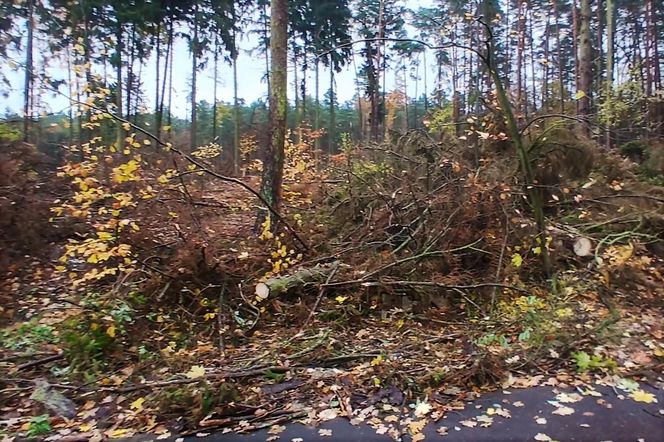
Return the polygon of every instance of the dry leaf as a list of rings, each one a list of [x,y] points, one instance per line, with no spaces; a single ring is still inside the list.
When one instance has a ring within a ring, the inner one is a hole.
[[[637,402],[650,403],[655,403],[658,401],[657,400],[653,394],[640,389],[633,392],[629,395],[633,400]]]
[[[564,406],[560,406],[562,407],[559,407],[554,411],[551,413],[554,414],[564,416],[570,415],[574,413],[575,411],[574,409],[569,407]]]
[[[334,419],[338,416],[337,412],[333,409],[327,409],[318,413],[318,418],[323,421],[328,421]]]
[[[331,437],[332,435],[332,430],[330,429],[319,429],[318,432],[319,436],[324,437]]]
[[[190,379],[195,379],[200,378],[205,376],[205,368],[199,365],[195,365],[191,367],[191,368],[186,374],[185,372],[185,376]]]
[[[534,437],[535,440],[538,441],[544,441],[544,442],[548,441],[552,441],[552,439],[547,435],[543,433],[537,433]]]

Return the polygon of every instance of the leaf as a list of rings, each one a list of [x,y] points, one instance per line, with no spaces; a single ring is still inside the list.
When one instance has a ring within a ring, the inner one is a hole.
[[[332,430],[330,429],[319,429],[318,432],[319,436],[324,437],[331,437],[332,435]]]
[[[460,424],[466,427],[472,428],[477,426],[477,422],[469,419],[467,420],[460,421]]]
[[[657,400],[653,394],[640,389],[633,391],[630,395],[630,396],[633,400],[637,402],[650,403],[655,403],[658,401]]]
[[[538,417],[540,418],[535,419],[535,422],[539,425],[546,425],[547,423],[547,419],[543,417]]]
[[[518,253],[514,253],[512,256],[511,260],[511,264],[515,267],[519,268],[522,264],[523,260],[522,256]]]
[[[113,324],[106,329],[106,334],[110,337],[114,338],[116,335],[116,328]]]
[[[137,411],[141,411],[143,408],[143,403],[145,402],[145,398],[143,397],[137,399],[130,404],[130,408]]]
[[[427,402],[418,402],[415,408],[414,412],[416,417],[422,417],[426,415],[430,412],[432,408],[430,404]]]
[[[541,441],[545,442],[548,441],[552,441],[551,437],[543,433],[537,433],[534,437],[535,440],[537,441]]]
[[[349,298],[346,296],[337,296],[335,299],[336,302],[340,304],[342,304]]]
[[[586,93],[584,91],[580,90],[575,94],[575,99],[578,100],[582,99],[582,98],[586,97]]]
[[[327,421],[335,419],[338,415],[336,410],[332,409],[327,409],[318,413],[318,418],[323,421]]]
[[[191,368],[186,374],[185,372],[185,376],[190,379],[195,379],[200,378],[205,376],[205,369],[203,366],[199,365],[195,365],[191,367]]]
[[[556,415],[567,416],[572,414],[576,411],[574,409],[566,406],[563,406],[559,407],[551,413]]]

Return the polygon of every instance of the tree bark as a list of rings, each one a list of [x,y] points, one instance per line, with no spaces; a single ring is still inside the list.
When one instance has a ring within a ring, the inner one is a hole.
[[[284,149],[287,125],[287,91],[288,87],[287,78],[288,52],[287,48],[288,32],[288,0],[271,0],[270,30],[271,28],[270,49],[271,62],[270,75],[269,110],[270,116],[270,139],[264,154],[261,193],[265,199],[277,212],[281,206],[284,159]],[[261,212],[259,219],[262,223],[262,217],[265,217],[267,212]],[[271,229],[276,228],[276,222],[272,222]]]
[[[30,138],[29,133],[31,122],[31,115],[32,111],[31,106],[31,97],[33,81],[33,38],[34,18],[34,0],[28,0],[27,21],[27,33],[26,56],[25,76],[24,99],[24,116],[23,123],[24,127],[23,136],[24,141],[28,142]]]
[[[198,2],[194,1],[194,16],[193,18],[194,32],[191,45],[192,61],[192,73],[191,96],[191,113],[190,136],[190,150],[193,151],[196,147],[197,141],[196,137],[197,125],[196,119],[197,115],[196,103],[197,105],[196,96],[197,70],[198,42]]]
[[[606,0],[606,19],[607,41],[606,66],[606,101],[605,106],[606,110],[605,145],[608,150],[611,146],[611,121],[613,117],[612,102],[613,80],[614,56],[614,31],[615,9],[614,0]]]
[[[590,29],[590,19],[591,15],[590,4],[590,0],[581,0],[580,6],[579,35],[578,49],[579,53],[579,89],[577,93],[581,95],[578,99],[578,110],[577,115],[581,117],[588,117],[591,113],[592,79],[592,51]]]
[[[239,175],[240,167],[240,111],[238,95],[238,72],[237,68],[238,60],[238,52],[236,20],[237,20],[235,5],[235,3],[232,10],[233,18],[233,62],[233,79],[234,113],[234,133],[233,160],[234,172],[237,177]]]

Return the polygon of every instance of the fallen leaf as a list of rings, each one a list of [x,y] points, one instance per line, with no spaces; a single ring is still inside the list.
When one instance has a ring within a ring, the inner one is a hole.
[[[284,430],[285,432],[286,427],[281,425],[272,425],[269,429],[267,433],[270,434],[274,435],[282,433]]]
[[[426,402],[418,402],[415,408],[414,412],[416,417],[422,417],[426,415],[430,412],[432,408],[430,404],[429,403],[425,401]]]
[[[137,399],[130,404],[130,408],[133,410],[140,411],[143,409],[143,403],[145,402],[145,398],[143,397]]]
[[[331,437],[332,435],[332,430],[330,429],[319,429],[318,432],[319,436],[324,437]]]
[[[552,441],[552,439],[547,435],[543,433],[537,433],[534,437],[535,440],[538,441]]]
[[[318,418],[323,421],[328,421],[334,419],[338,416],[336,410],[332,409],[327,409],[318,413]]]
[[[524,407],[524,403],[520,401],[515,401],[512,405],[516,407]]]
[[[205,376],[205,368],[199,365],[195,365],[191,367],[191,368],[186,374],[185,372],[185,376],[190,379],[195,379],[200,378]]]
[[[469,419],[469,420],[460,421],[460,424],[466,427],[472,428],[477,426],[477,422]]]
[[[540,418],[536,418],[535,421],[538,425],[546,425],[547,423],[547,419],[543,417],[538,417]]]
[[[570,415],[574,413],[576,411],[572,408],[564,406],[561,406],[551,413],[554,414],[564,416]]]
[[[635,391],[634,391],[629,395],[633,400],[637,402],[650,403],[655,403],[658,401],[657,400],[653,394],[640,389]]]
[[[561,393],[556,396],[557,400],[562,403],[574,403],[579,401],[582,400],[582,396],[577,393]]]
[[[437,433],[443,436],[448,434],[448,427],[440,426],[442,427],[438,427],[436,431]]]

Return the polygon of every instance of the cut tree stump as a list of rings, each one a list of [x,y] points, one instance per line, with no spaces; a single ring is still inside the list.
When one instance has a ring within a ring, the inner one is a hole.
[[[293,289],[303,287],[308,284],[323,282],[340,264],[338,260],[331,263],[320,264],[310,268],[306,268],[298,270],[290,275],[278,276],[257,284],[255,288],[255,294],[258,299],[264,300],[272,296],[279,296]]]

